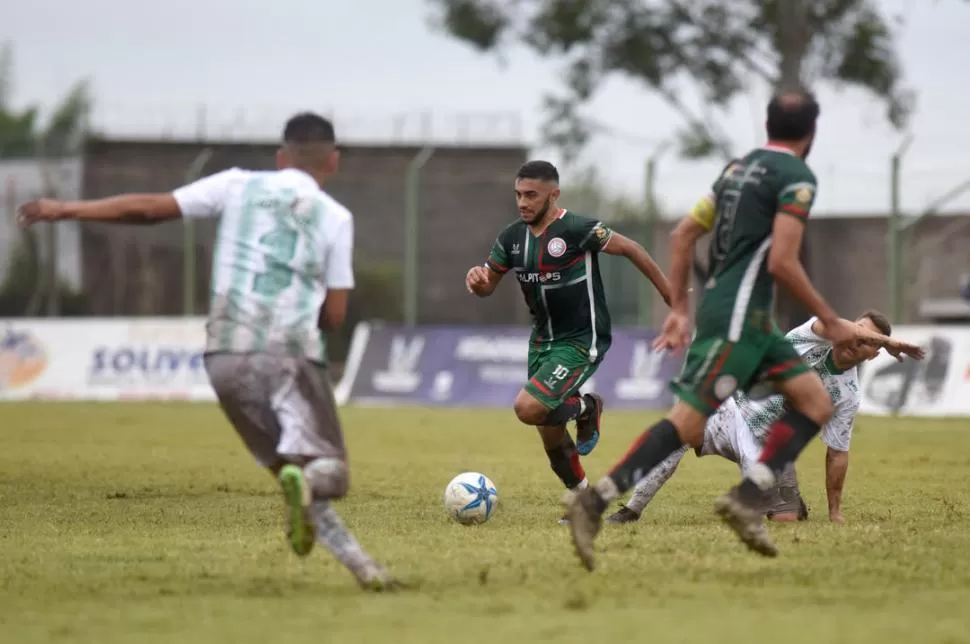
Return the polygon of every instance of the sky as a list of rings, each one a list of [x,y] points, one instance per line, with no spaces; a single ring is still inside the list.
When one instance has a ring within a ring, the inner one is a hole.
[[[499,56],[479,53],[432,28],[427,0],[168,0],[162,4],[122,0],[33,0],[4,3],[0,40],[14,45],[15,103],[53,105],[76,80],[90,78],[96,101],[94,124],[111,136],[194,136],[199,130],[215,138],[275,139],[287,115],[311,108],[334,117],[340,139],[356,142],[526,143],[534,156],[561,163],[557,151],[541,146],[542,96],[560,87],[560,61],[541,60],[522,48],[508,48]],[[966,126],[970,105],[965,66],[970,59],[970,4],[961,0],[877,0],[887,13],[906,18],[899,34],[899,51],[910,87],[918,91],[918,108],[908,133],[913,138],[902,163],[901,200],[906,213],[916,214],[970,177],[970,127]],[[890,203],[889,160],[905,137],[885,123],[882,106],[859,91],[818,88],[823,111],[811,164],[819,179],[818,214],[870,214],[887,212]],[[645,160],[683,124],[679,116],[635,81],[611,78],[591,103],[589,114],[615,131],[596,138],[583,156],[615,193],[642,198]],[[666,210],[677,216],[710,185],[721,164],[686,162],[667,151],[657,162],[657,192]],[[741,99],[722,120],[741,152],[760,144],[766,92]],[[944,209],[970,212],[969,191]]]

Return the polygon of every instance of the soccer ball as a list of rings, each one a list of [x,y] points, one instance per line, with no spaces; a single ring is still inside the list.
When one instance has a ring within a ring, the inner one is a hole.
[[[455,520],[464,525],[471,525],[484,523],[491,517],[498,502],[497,490],[493,482],[483,474],[475,472],[465,472],[452,479],[445,488],[444,495],[444,504],[447,511]]]

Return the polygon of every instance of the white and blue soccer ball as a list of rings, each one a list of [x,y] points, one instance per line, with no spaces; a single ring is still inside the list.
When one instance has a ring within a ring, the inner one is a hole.
[[[447,511],[455,520],[464,525],[472,525],[484,523],[492,516],[498,503],[498,495],[497,490],[493,482],[483,474],[476,472],[465,472],[453,478],[446,487],[444,493],[444,504]]]

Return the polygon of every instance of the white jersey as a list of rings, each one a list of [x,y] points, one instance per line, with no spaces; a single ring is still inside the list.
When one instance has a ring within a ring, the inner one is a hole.
[[[315,180],[301,170],[249,171],[235,168],[211,175],[173,192],[184,218],[221,216],[212,266],[206,352],[265,352],[307,357],[316,361],[325,361],[325,343],[318,326],[318,316],[329,289],[353,289],[353,219],[350,211],[319,188]]]
[[[818,319],[814,317],[807,322],[791,330],[786,336],[804,362],[816,371],[830,395],[834,406],[834,414],[822,429],[822,442],[836,451],[849,451],[854,420],[861,403],[858,369],[854,367],[840,372],[833,363],[831,344],[812,330],[812,325]],[[762,400],[750,400],[740,392],[735,396],[742,418],[757,442],[763,443],[771,424],[783,413],[784,397],[778,394]]]

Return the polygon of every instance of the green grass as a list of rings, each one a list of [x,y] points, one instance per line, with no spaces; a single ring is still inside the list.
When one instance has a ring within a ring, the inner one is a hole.
[[[511,412],[347,409],[343,415],[351,452],[352,490],[338,508],[363,545],[415,587],[396,595],[367,595],[321,548],[304,561],[289,553],[280,529],[281,503],[274,480],[256,467],[215,406],[168,404],[11,404],[0,406],[0,641],[5,643],[66,642],[344,643],[601,642],[791,643],[844,642],[928,644],[970,641],[970,422],[859,419],[845,497],[845,526],[832,526],[825,519],[821,445],[814,444],[799,463],[803,490],[813,514],[806,524],[771,527],[783,554],[773,561],[748,553],[712,514],[712,499],[736,480],[734,464],[715,458],[688,457],[638,525],[607,528],[600,541],[599,569],[591,575],[581,569],[571,552],[566,528],[558,525],[560,491],[533,432],[516,424]],[[449,478],[463,470],[482,470],[496,482],[501,498],[498,512],[487,525],[469,528],[452,523],[443,512],[440,495]],[[649,419],[644,415],[610,414],[599,449],[585,461],[592,477],[599,477]]]

